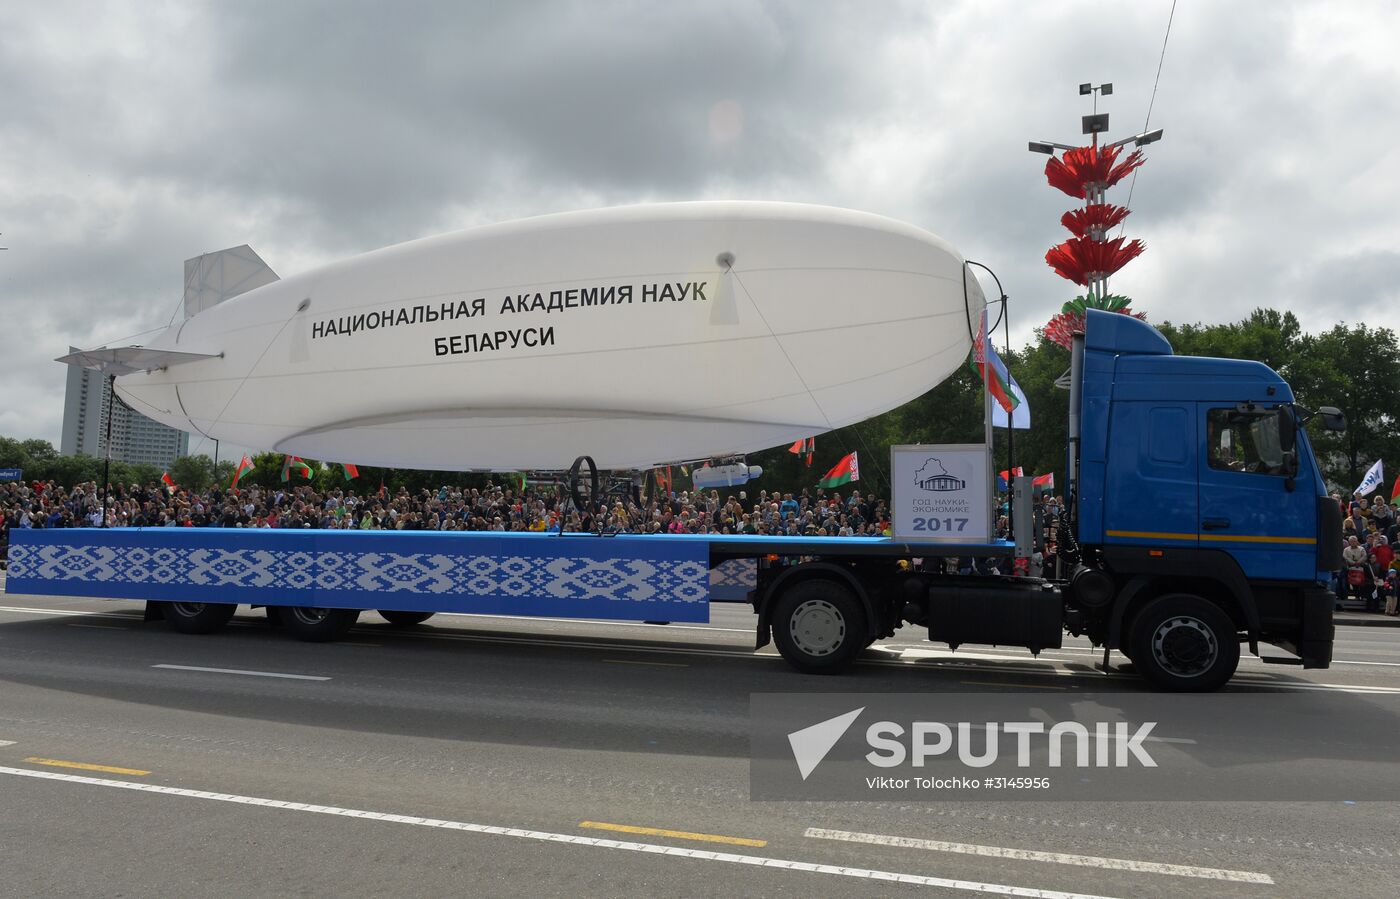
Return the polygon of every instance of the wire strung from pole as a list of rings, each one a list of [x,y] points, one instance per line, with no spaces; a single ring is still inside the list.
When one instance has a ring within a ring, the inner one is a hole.
[[[1143,127],[1140,133],[1146,134],[1157,93],[1176,6],[1176,0],[1173,0],[1166,28],[1155,79]],[[1134,189],[1138,174],[1138,170],[1134,168],[1128,196],[1124,208],[1130,209]],[[1120,237],[1124,232],[1125,224],[1120,224]]]

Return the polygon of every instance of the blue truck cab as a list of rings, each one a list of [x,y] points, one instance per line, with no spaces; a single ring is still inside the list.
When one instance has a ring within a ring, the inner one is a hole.
[[[1071,372],[1070,489],[1066,561],[1070,562],[1068,608],[1070,629],[1126,654],[1146,677],[1169,689],[1214,689],[1234,672],[1241,642],[1257,655],[1260,641],[1279,646],[1293,655],[1263,660],[1323,669],[1331,662],[1334,597],[1326,585],[1331,572],[1341,567],[1341,521],[1336,503],[1329,497],[1303,424],[1314,414],[1297,406],[1290,387],[1268,366],[1254,361],[1177,356],[1164,336],[1145,322],[1119,314],[1089,311],[1084,336],[1076,338]],[[1342,427],[1340,412],[1323,409],[1326,426]]]

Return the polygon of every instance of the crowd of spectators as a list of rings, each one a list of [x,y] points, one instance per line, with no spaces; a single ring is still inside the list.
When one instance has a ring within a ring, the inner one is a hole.
[[[509,484],[476,489],[443,486],[439,490],[358,492],[352,487],[320,491],[304,484],[197,492],[134,484],[113,486],[106,502],[109,527],[208,527],[471,531],[594,531],[703,534],[712,533],[799,536],[872,536],[888,533],[890,515],[886,501],[854,491],[805,490],[796,495],[758,490],[722,497],[715,491],[678,491],[640,506],[619,498],[600,500],[592,515],[579,512],[557,485],[520,490]],[[56,484],[0,483],[0,548],[12,528],[101,527],[104,504],[100,485],[89,482],[67,489]]]
[[[1400,500],[1390,505],[1380,494],[1369,500],[1365,497],[1355,497],[1349,502],[1342,502],[1340,495],[1334,494],[1343,518],[1343,570],[1337,574],[1336,586],[1339,607],[1349,597],[1360,600],[1366,612],[1380,612],[1382,604],[1386,615],[1397,616],[1397,598],[1400,594]]]
[[[807,489],[795,494],[756,490],[722,496],[716,491],[676,491],[639,505],[623,498],[600,499],[590,515],[579,511],[557,484],[518,489],[509,483],[477,489],[444,486],[436,490],[357,492],[353,486],[321,491],[303,483],[271,488],[255,487],[197,492],[156,485],[113,485],[107,499],[108,527],[310,528],[348,530],[534,531],[765,535],[798,537],[877,536],[890,534],[890,513],[887,501],[859,490]],[[57,484],[0,483],[0,561],[4,560],[11,528],[100,527],[104,516],[101,486],[88,481],[68,490]],[[1061,500],[1047,496],[1036,503],[1037,551],[1026,559],[928,559],[925,563],[967,573],[1040,575],[1054,571],[1055,514]],[[995,537],[1007,537],[1008,519],[1004,513],[997,518]]]

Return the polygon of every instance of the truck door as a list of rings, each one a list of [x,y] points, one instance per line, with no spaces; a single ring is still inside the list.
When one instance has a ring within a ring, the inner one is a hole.
[[[1196,411],[1194,403],[1122,402],[1114,405],[1112,424],[1112,450],[1106,472],[1104,515],[1106,543],[1182,547],[1196,547],[1199,519],[1196,456]]]
[[[1236,558],[1248,578],[1313,580],[1316,566],[1315,499],[1311,485],[1305,481],[1288,490],[1282,429],[1286,420],[1281,418],[1277,407],[1199,403],[1198,428],[1202,436],[1199,460],[1200,547],[1223,549]]]

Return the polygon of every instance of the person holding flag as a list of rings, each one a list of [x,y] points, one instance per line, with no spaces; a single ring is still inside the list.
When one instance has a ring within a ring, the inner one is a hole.
[[[230,486],[231,490],[237,488],[242,477],[254,468],[254,464],[248,455],[244,454],[237,466]]]
[[[833,488],[859,480],[859,470],[857,452],[853,451],[841,459],[819,482],[818,486],[822,488]]]
[[[1354,493],[1358,497],[1365,497],[1380,488],[1384,478],[1382,460],[1378,459],[1371,467]]]
[[[298,456],[287,455],[284,459],[284,464],[280,478],[283,483],[289,482],[292,474],[294,473],[308,480],[312,478],[312,471],[309,465]]]

